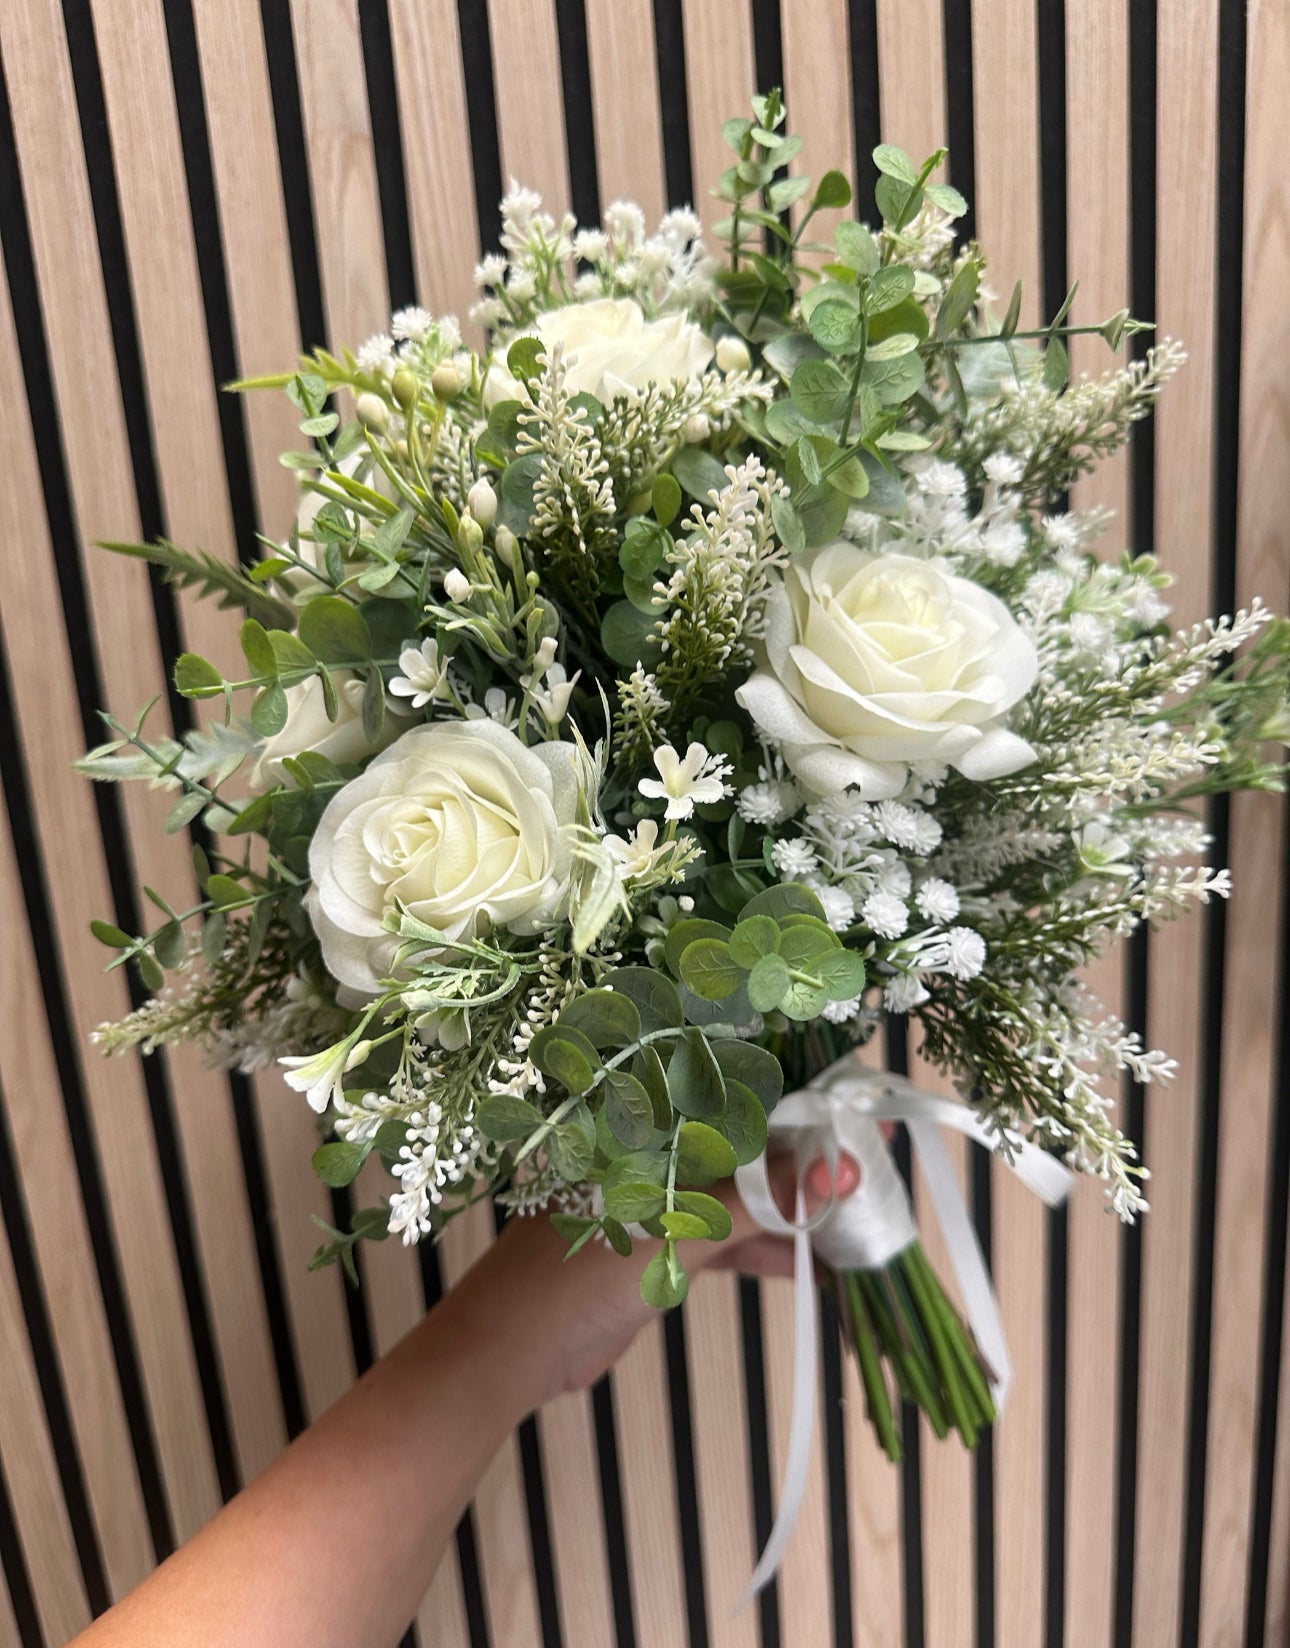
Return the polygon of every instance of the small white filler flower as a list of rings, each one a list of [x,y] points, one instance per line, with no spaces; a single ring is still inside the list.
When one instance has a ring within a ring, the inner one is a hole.
[[[447,688],[446,660],[440,661],[437,639],[429,637],[422,641],[420,648],[409,647],[402,650],[399,659],[400,674],[390,679],[389,690],[394,696],[409,699],[412,710],[419,709],[431,701],[444,696]]]
[[[642,778],[638,786],[641,794],[651,799],[663,799],[667,802],[665,817],[670,820],[683,820],[692,816],[695,806],[718,803],[731,791],[724,781],[730,770],[729,763],[711,754],[700,742],[692,742],[683,759],[671,745],[665,745],[654,751],[654,763],[660,775],[660,779]]]

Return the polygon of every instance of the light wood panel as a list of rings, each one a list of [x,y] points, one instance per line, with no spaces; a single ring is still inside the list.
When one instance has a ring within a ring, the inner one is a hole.
[[[569,181],[558,38],[553,0],[488,0],[487,8],[492,41],[500,150],[504,184],[513,180],[539,191],[548,212],[557,217],[569,207]]]
[[[602,209],[616,199],[630,199],[640,204],[651,227],[666,207],[656,47],[652,9],[647,0],[589,0],[586,9],[597,165]]]
[[[1142,1648],[1174,1643],[1178,1632],[1186,1492],[1184,1424],[1191,1325],[1197,1129],[1200,1103],[1202,922],[1198,919],[1165,928],[1151,938],[1147,1035],[1148,1044],[1166,1047],[1179,1063],[1179,1079],[1166,1089],[1146,1093],[1146,1129],[1152,1209],[1143,1232],[1143,1295],[1140,1360],[1137,1531],[1134,1598],[1135,1630]],[[1185,339],[1189,358],[1176,392],[1163,398],[1156,419],[1156,541],[1175,575],[1172,599],[1175,622],[1190,623],[1207,611],[1212,493],[1210,463],[1214,377],[1213,274],[1210,257],[1215,235],[1216,73],[1217,22],[1215,11],[1169,0],[1159,7],[1157,122],[1159,159],[1156,219],[1157,333]]]
[[[1015,1373],[1007,1407],[995,1426],[994,1520],[996,1639],[1001,1648],[1029,1648],[1042,1637],[1044,1620],[1045,1504],[1045,1333],[1043,1312],[1037,1308],[1046,1272],[1047,1230],[1045,1210],[1000,1162],[992,1165],[994,1276]],[[1022,321],[1038,312],[1040,251],[1036,40],[1034,11],[1011,7],[987,13],[973,8],[973,44],[976,103],[976,233],[988,252],[987,284],[1005,303],[1016,279],[1023,281]]]
[[[730,214],[726,204],[714,199],[709,191],[734,159],[719,133],[721,121],[730,116],[747,114],[749,99],[756,89],[750,9],[728,4],[726,0],[686,0],[683,11],[692,170],[694,183],[693,206],[708,226]]]

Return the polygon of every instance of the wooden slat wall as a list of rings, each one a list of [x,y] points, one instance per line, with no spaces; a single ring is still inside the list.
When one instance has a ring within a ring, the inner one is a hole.
[[[1107,547],[1156,548],[1176,575],[1175,610],[1185,620],[1255,594],[1288,606],[1290,206],[1279,141],[1290,77],[1290,17],[1280,0],[751,0],[63,0],[0,0],[0,387],[8,413],[0,592],[0,900],[7,936],[0,970],[0,1643],[55,1648],[200,1524],[461,1275],[494,1234],[485,1209],[456,1225],[436,1255],[372,1250],[361,1296],[303,1267],[333,1202],[308,1173],[313,1118],[276,1080],[216,1077],[188,1057],[102,1062],[86,1033],[128,1003],[84,929],[91,912],[140,921],[145,881],[181,895],[192,880],[184,841],[160,836],[157,797],[90,793],[68,763],[96,734],[96,704],[127,713],[164,687],[163,656],[180,643],[228,654],[228,623],[89,545],[161,530],[231,558],[286,524],[293,483],[276,462],[294,419],[274,397],[228,402],[219,382],[289,362],[299,342],[360,341],[405,302],[464,313],[479,252],[496,243],[496,196],[512,174],[587,217],[620,196],[720,215],[706,190],[724,162],[718,125],[759,84],[782,83],[810,171],[835,163],[871,187],[873,142],[951,147],[947,173],[970,196],[1001,300],[1020,274],[1035,318],[1079,275],[1078,319],[1102,317],[1127,299],[1190,349],[1184,379],[1128,453],[1076,492],[1118,511]],[[1286,1337],[1290,1103],[1286,1091],[1283,805],[1260,797],[1214,810],[1214,831],[1239,872],[1229,908],[1154,937],[1097,972],[1098,990],[1181,1060],[1177,1084],[1145,1104],[1153,1212],[1131,1233],[1105,1217],[1091,1185],[1053,1219],[959,1148],[954,1161],[989,1238],[1018,1373],[1011,1408],[975,1460],[923,1432],[898,1471],[875,1450],[850,1360],[830,1361],[807,1502],[780,1580],[752,1607],[735,1607],[771,1514],[791,1403],[788,1289],[708,1278],[677,1317],[650,1330],[595,1393],[563,1400],[521,1430],[491,1468],[408,1638],[426,1648],[776,1648],[828,1642],[877,1648],[1142,1648],[1282,1644],[1290,1632],[1290,1379]],[[1092,343],[1074,351],[1077,371],[1105,363]]]

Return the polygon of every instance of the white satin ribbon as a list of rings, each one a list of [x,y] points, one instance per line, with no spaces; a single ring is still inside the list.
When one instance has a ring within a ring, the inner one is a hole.
[[[877,1123],[898,1120],[908,1129],[929,1196],[948,1248],[968,1324],[987,1369],[996,1410],[1002,1411],[1012,1374],[1001,1318],[982,1251],[937,1129],[952,1127],[990,1150],[998,1143],[978,1114],[960,1101],[924,1092],[897,1074],[868,1072],[851,1056],[830,1067],[806,1087],[784,1098],[770,1115],[770,1137],[792,1149],[798,1168],[795,1220],[783,1217],[771,1193],[766,1154],[736,1172],[736,1186],[747,1210],[761,1228],[794,1241],[795,1325],[793,1403],[788,1454],[775,1523],[740,1605],[761,1589],[778,1569],[796,1521],[808,1474],[818,1378],[818,1308],[812,1254],[839,1271],[881,1268],[916,1239],[917,1229],[907,1193]],[[1059,1161],[1032,1145],[1014,1140],[1008,1164],[1024,1185],[1051,1207],[1061,1204],[1073,1177]],[[805,1213],[805,1174],[811,1162],[822,1155],[832,1172],[843,1150],[859,1163],[861,1184],[847,1199],[831,1200],[810,1220]]]

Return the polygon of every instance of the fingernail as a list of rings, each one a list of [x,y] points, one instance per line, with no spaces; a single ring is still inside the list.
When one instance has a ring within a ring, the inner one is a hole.
[[[836,1171],[831,1177],[827,1162],[821,1157],[813,1161],[808,1170],[806,1183],[810,1192],[821,1200],[827,1200],[831,1195],[840,1198],[851,1194],[860,1183],[860,1169],[855,1159],[848,1154],[840,1153],[837,1160]]]

